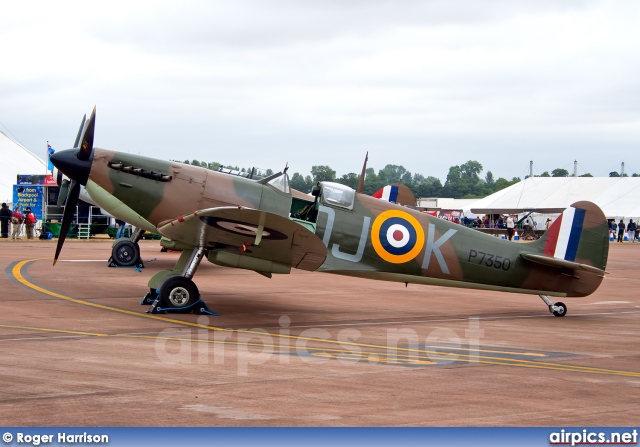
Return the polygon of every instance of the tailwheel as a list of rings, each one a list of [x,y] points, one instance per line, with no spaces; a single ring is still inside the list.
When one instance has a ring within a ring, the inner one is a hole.
[[[192,280],[178,275],[166,277],[159,286],[159,299],[161,307],[175,311],[192,311],[191,307],[200,299],[198,288]]]
[[[565,304],[561,302],[556,302],[552,307],[552,311],[553,315],[557,317],[561,317],[565,316],[567,312],[567,308]]]
[[[137,264],[140,257],[140,250],[138,244],[126,239],[122,239],[115,243],[112,249],[112,257],[111,261],[118,266],[127,267],[131,267]]]

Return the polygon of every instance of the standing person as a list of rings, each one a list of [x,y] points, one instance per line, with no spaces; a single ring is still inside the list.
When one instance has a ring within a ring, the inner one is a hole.
[[[28,206],[25,210],[24,220],[27,238],[28,239],[34,239],[34,228],[37,220],[35,215]]]
[[[631,218],[627,226],[628,237],[631,242],[635,244],[636,228],[636,224]]]
[[[115,236],[115,239],[118,239],[124,237],[124,233],[126,225],[125,221],[119,220],[121,219],[116,219],[116,224],[118,228],[117,232]]]
[[[622,243],[623,241],[623,237],[625,229],[625,225],[622,219],[621,218],[618,224],[618,229],[617,242]]]
[[[9,226],[12,215],[11,209],[7,205],[6,203],[2,203],[2,207],[0,211],[0,216],[1,222],[0,226],[1,238],[8,238],[9,234]]]
[[[547,231],[548,231],[552,223],[552,220],[549,218],[548,217],[545,223],[545,227]]]
[[[20,211],[20,207],[16,206],[13,213],[12,218],[12,239],[16,239],[19,240],[20,238],[21,227],[24,220],[24,215]]]
[[[514,235],[515,223],[515,219],[514,221],[513,215],[509,215],[509,216],[506,221],[507,232],[508,240],[510,240],[511,241]]]

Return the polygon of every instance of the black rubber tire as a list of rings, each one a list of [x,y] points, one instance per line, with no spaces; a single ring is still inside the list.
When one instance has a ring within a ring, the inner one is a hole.
[[[559,307],[562,309],[559,311],[555,310],[553,311],[553,315],[557,317],[563,317],[566,315],[567,311],[567,307],[564,303],[560,302],[558,302],[554,304],[555,307]]]
[[[140,250],[138,244],[134,243],[127,239],[123,239],[115,243],[112,249],[112,260],[117,266],[128,267],[134,266],[138,263],[140,256]]]
[[[178,310],[189,308],[200,299],[198,288],[193,281],[184,277],[175,275],[167,277],[159,284],[160,307]]]

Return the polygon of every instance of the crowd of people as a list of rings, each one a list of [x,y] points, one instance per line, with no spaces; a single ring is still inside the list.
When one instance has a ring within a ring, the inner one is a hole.
[[[623,219],[619,219],[621,220],[616,224],[614,220],[610,220],[609,223],[610,232],[614,240],[616,240],[618,243],[622,243],[624,239],[624,235],[626,230],[628,241],[635,243],[640,236],[639,232],[637,230],[637,226],[633,219],[629,219],[629,223],[625,224]]]
[[[8,207],[6,203],[2,203],[2,207],[0,211],[0,233],[2,238],[8,238],[11,234],[11,238],[17,240],[21,239],[24,227],[24,233],[28,239],[33,239],[35,235],[35,228],[37,219],[30,207],[26,207],[23,214],[19,205],[13,211]]]
[[[507,229],[507,239],[512,241],[515,229],[518,223],[518,219],[516,215],[495,216],[487,215],[482,216],[478,216],[474,219],[470,219],[463,217],[460,223],[475,228],[484,228]],[[624,241],[625,233],[629,242],[635,243],[636,241],[640,242],[640,229],[638,229],[637,224],[633,219],[629,219],[629,223],[625,223],[621,218],[617,224],[614,220],[609,220],[609,225],[612,237],[616,241],[620,243]],[[540,229],[530,216],[522,220],[521,225],[523,231]],[[544,224],[545,230],[549,230],[552,223],[551,219],[547,218]]]
[[[514,236],[517,220],[517,216],[513,215],[505,215],[507,216],[500,215],[496,218],[490,215],[484,215],[483,217],[477,216],[475,220],[473,220],[470,226],[474,228],[484,228],[507,229],[507,239],[512,240]],[[535,224],[531,219],[531,222],[527,221],[525,225],[532,225],[532,229]]]

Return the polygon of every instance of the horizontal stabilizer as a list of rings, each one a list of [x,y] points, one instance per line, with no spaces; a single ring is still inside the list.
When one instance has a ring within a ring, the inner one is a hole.
[[[521,253],[521,256],[525,259],[532,262],[558,268],[564,268],[572,270],[582,270],[599,275],[604,276],[605,271],[585,264],[569,261],[562,259],[554,258],[543,255],[528,253]]]

